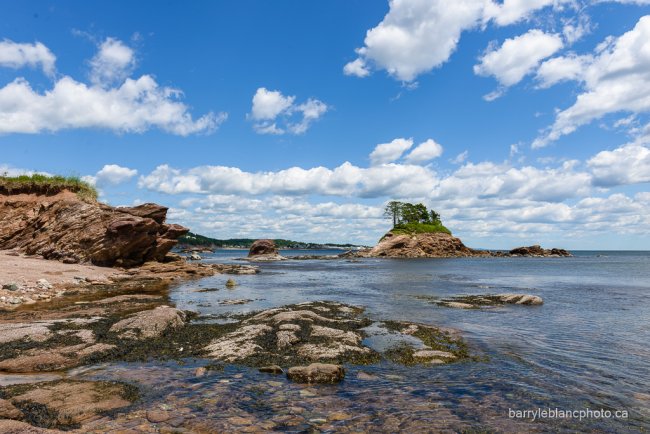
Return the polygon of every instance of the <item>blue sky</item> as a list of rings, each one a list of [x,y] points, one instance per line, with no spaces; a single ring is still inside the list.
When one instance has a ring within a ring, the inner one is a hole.
[[[439,211],[450,229],[470,246],[497,248],[536,243],[572,248],[645,249],[650,241],[650,15],[650,4],[647,0],[599,2],[568,0],[467,0],[451,3],[440,0],[346,1],[321,2],[0,2],[0,170],[11,174],[34,171],[84,176],[99,187],[101,199],[118,206],[154,201],[171,207],[170,219],[213,237],[280,237],[313,241],[372,243],[390,227],[380,210],[389,199],[421,201]]]

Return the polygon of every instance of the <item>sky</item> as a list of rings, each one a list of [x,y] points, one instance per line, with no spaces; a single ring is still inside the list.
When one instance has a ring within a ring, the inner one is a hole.
[[[500,249],[533,244],[574,249],[649,249],[650,232],[650,0],[589,1],[585,0],[444,0],[218,1],[28,1],[0,3],[0,173],[11,175],[36,172],[81,177],[97,186],[102,201],[119,207],[154,202],[170,207],[169,220],[187,226],[198,233],[219,238],[285,238],[304,241],[374,244],[392,225],[382,214],[388,200],[421,202],[440,213],[445,224],[470,247]]]

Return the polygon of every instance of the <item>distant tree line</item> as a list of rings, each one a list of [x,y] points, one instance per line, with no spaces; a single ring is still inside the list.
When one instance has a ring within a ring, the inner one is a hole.
[[[178,248],[191,247],[220,248],[249,248],[256,239],[254,238],[216,239],[190,232],[179,238]],[[281,239],[274,239],[276,246],[280,249],[320,249],[334,247],[347,249],[360,246],[352,244],[347,244],[327,243],[327,244],[303,242]]]
[[[421,224],[428,224],[437,225],[441,224],[440,216],[434,209],[428,209],[423,203],[414,204],[396,201],[391,201],[385,206],[384,215],[392,220],[394,228],[399,225],[420,223]]]

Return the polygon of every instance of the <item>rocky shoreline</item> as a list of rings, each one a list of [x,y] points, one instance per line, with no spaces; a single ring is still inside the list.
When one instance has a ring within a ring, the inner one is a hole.
[[[168,287],[159,283],[126,291],[109,286],[87,293],[64,297],[55,305],[41,303],[6,312],[0,318],[0,372],[7,374],[40,373],[56,373],[77,367],[119,362],[182,360],[196,358],[213,361],[205,367],[197,370],[196,375],[201,376],[211,369],[221,370],[232,364],[253,367],[272,376],[279,374],[296,383],[337,383],[346,376],[344,366],[376,364],[384,360],[403,365],[434,366],[474,359],[469,348],[457,331],[408,322],[375,321],[364,314],[363,308],[328,301],[301,303],[240,315],[231,323],[209,323],[192,313],[179,310],[168,303]],[[127,383],[90,382],[75,380],[57,380],[48,382],[0,387],[0,430],[16,427],[20,421],[45,428],[78,429],[99,418],[108,410],[128,410],[138,396],[138,389]],[[398,344],[380,352],[362,343],[370,336],[388,336]],[[89,394],[97,397],[80,408],[78,402]]]
[[[53,432],[75,430],[84,432],[111,422],[112,415],[138,415],[142,430],[157,430],[159,424],[169,430],[184,426],[185,418],[160,409],[135,410],[142,391],[132,383],[64,377],[63,373],[108,364],[159,362],[184,364],[187,359],[205,361],[195,372],[197,379],[234,365],[256,370],[274,385],[278,374],[294,385],[333,384],[343,381],[351,368],[387,364],[428,369],[455,363],[481,360],[480,354],[469,346],[458,331],[420,323],[371,318],[362,307],[324,300],[292,304],[230,316],[222,322],[174,307],[169,296],[170,286],[180,281],[223,275],[223,288],[237,289],[238,283],[225,275],[258,274],[259,268],[253,265],[203,263],[198,255],[187,258],[169,252],[186,228],[165,223],[167,209],[154,204],[131,208],[115,208],[84,200],[67,191],[47,195],[26,192],[0,197],[0,311],[0,375],[54,375],[57,380],[0,386],[0,432]],[[346,259],[353,262],[366,257],[390,258],[500,256],[504,254],[469,249],[457,238],[446,234],[386,235],[374,249],[324,257],[282,257],[272,240],[257,240],[245,260],[256,262],[308,259]],[[445,307],[472,309],[506,304],[541,305],[540,297],[521,294],[499,294],[427,301]],[[569,252],[532,247],[512,250],[507,256],[567,256]],[[223,429],[257,428],[244,417],[234,416]],[[264,422],[266,429],[281,429],[293,417]],[[331,422],[350,419],[351,415],[332,413]],[[359,371],[357,379],[372,380],[373,376]],[[221,304],[244,304],[251,300],[243,299]],[[317,418],[309,424],[326,423]]]

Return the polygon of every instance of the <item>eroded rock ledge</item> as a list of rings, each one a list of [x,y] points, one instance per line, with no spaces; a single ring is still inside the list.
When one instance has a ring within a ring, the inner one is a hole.
[[[179,225],[165,223],[167,208],[154,204],[146,204],[135,207],[112,207],[98,202],[81,200],[75,193],[64,191],[54,195],[28,194],[0,194],[0,249],[13,249],[31,255],[39,255],[46,259],[54,259],[69,263],[91,263],[97,265],[130,267],[140,265],[148,261],[163,261],[166,255],[188,229]]]

